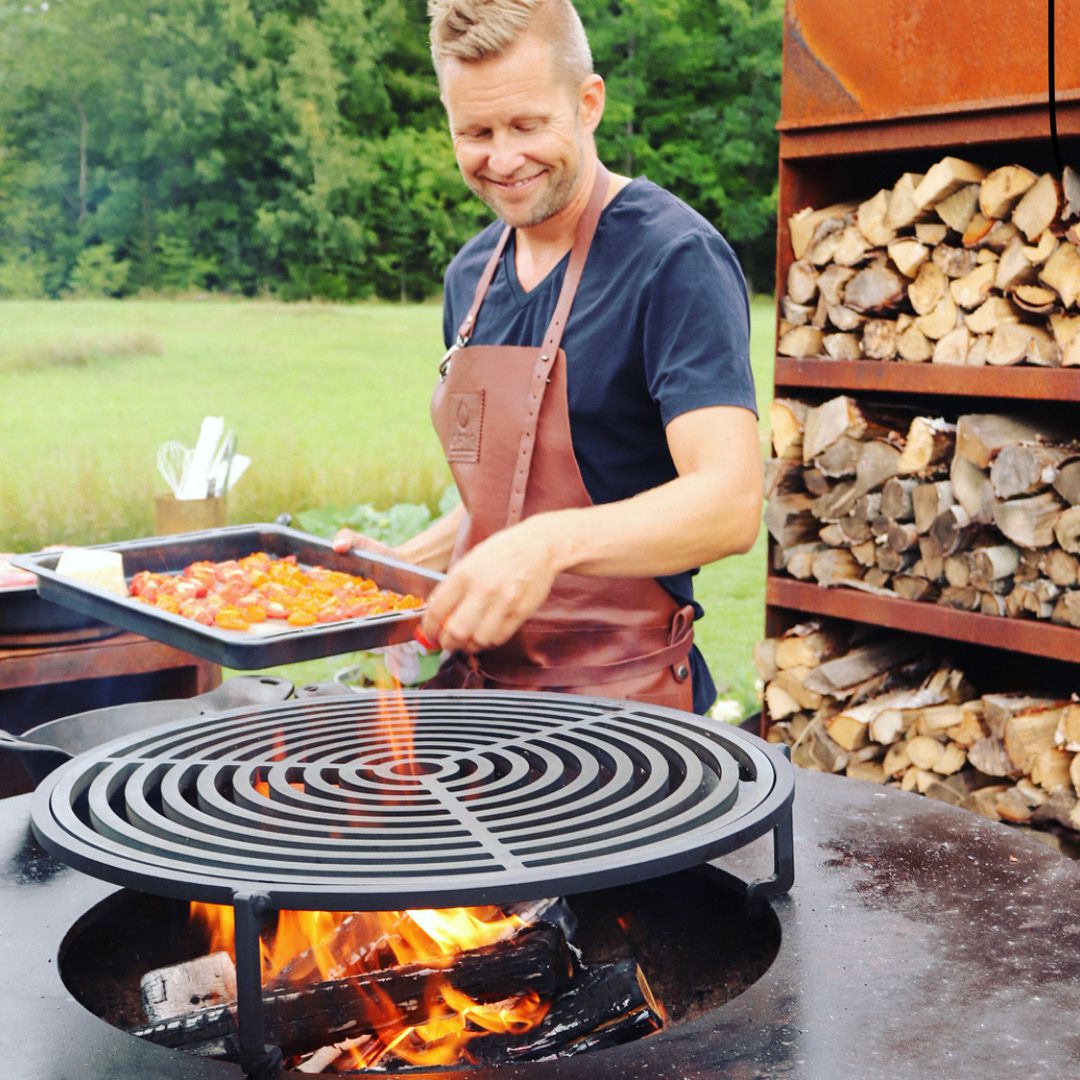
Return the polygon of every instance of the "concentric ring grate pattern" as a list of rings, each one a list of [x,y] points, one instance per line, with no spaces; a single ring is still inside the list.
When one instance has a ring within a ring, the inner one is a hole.
[[[504,902],[637,880],[704,862],[765,832],[791,801],[790,767],[773,748],[746,734],[686,713],[633,703],[555,694],[415,690],[392,696],[375,692],[239,710],[172,723],[110,742],[60,768],[38,789],[32,812],[35,833],[48,850],[94,876],[165,895],[229,903],[237,891],[255,888],[268,892],[275,906],[362,909]]]

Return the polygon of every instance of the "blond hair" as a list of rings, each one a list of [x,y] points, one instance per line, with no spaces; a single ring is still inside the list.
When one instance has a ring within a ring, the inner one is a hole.
[[[431,49],[436,71],[441,81],[443,64],[448,57],[473,62],[501,55],[529,32],[536,32],[548,45],[557,68],[576,86],[593,72],[592,55],[581,20],[571,0],[428,0]]]

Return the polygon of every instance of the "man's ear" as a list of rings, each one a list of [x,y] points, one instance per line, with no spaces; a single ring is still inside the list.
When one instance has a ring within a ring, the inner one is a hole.
[[[579,116],[583,125],[588,132],[592,133],[598,127],[603,114],[605,102],[605,85],[602,77],[595,73],[589,75],[582,83],[579,89]]]

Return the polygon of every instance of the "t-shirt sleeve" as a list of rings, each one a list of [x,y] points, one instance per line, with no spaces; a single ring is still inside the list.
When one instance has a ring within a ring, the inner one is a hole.
[[[720,235],[701,232],[685,236],[664,252],[655,265],[644,294],[643,327],[644,364],[649,391],[659,408],[664,425],[683,413],[708,406],[727,405],[744,407],[757,414],[753,378],[749,357],[749,304],[744,277],[733,252]]]

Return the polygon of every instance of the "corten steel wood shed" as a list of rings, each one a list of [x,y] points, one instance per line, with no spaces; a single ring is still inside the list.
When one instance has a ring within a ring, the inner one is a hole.
[[[868,198],[906,172],[923,172],[948,154],[991,168],[1015,162],[1039,173],[1056,169],[1051,139],[1048,82],[1048,4],[1039,0],[787,0],[784,25],[776,289],[779,304],[793,257],[787,219],[802,208]],[[769,571],[766,594],[766,634],[774,635],[815,614],[930,635],[977,670],[992,671],[997,688],[1080,685],[1080,630],[1043,621],[989,616],[843,588],[825,588]],[[1008,412],[1035,406],[1080,432],[1080,368],[952,366],[859,360],[797,359],[776,357],[774,395],[819,402],[846,392],[862,400],[918,406],[951,420],[966,412]],[[1056,4],[1056,120],[1064,162],[1080,166],[1080,4]]]

